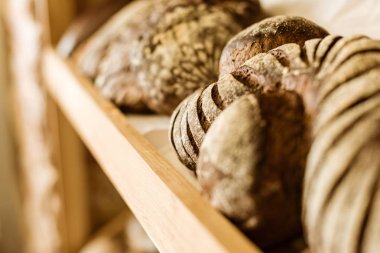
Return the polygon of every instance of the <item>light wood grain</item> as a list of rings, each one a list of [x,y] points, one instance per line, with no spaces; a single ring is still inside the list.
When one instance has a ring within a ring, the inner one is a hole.
[[[49,96],[46,98],[47,108],[46,120],[49,131],[47,138],[51,145],[51,156],[57,169],[58,177],[57,190],[61,197],[63,219],[55,221],[62,227],[63,234],[63,246],[66,252],[77,252],[85,243],[90,232],[90,215],[86,172],[87,168],[84,152],[84,147],[81,141],[53,100]],[[61,1],[59,0],[42,0],[35,2],[36,16],[42,28],[41,35],[41,42],[43,47],[47,47],[57,42],[64,31],[73,19],[76,12],[76,1],[72,0]]]
[[[62,191],[63,199],[62,199],[65,218],[67,245],[69,252],[77,252],[81,248],[88,238],[90,231],[90,205],[88,195],[91,194],[88,189],[87,174],[88,172],[84,146],[72,127],[59,109],[57,111],[56,118],[49,118],[57,121],[56,137],[59,141],[59,149],[57,150],[60,161],[59,174],[62,187]]]
[[[170,164],[160,156],[155,148],[132,127],[118,109],[100,96],[89,82],[74,73],[74,69],[64,62],[50,49],[46,49],[43,58],[43,74],[48,90],[98,161],[117,189],[161,252],[185,253],[204,252],[234,252],[255,253],[260,252],[256,247],[219,213],[215,211],[193,186]]]

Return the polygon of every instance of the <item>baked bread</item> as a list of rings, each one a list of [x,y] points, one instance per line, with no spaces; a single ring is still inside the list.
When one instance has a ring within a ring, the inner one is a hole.
[[[234,36],[227,44],[223,51],[220,62],[220,76],[231,72],[255,55],[259,53],[267,52],[272,49],[287,43],[295,43],[302,46],[306,40],[317,38],[323,38],[328,34],[326,30],[314,23],[302,17],[282,16],[274,16],[261,21],[260,23],[254,24]]]
[[[309,154],[305,179],[303,214],[308,241],[313,252],[377,252],[380,246],[380,159],[378,155],[380,148],[380,130],[379,126],[380,90],[380,41],[372,40],[363,36],[350,37],[352,38],[328,37],[323,40],[311,41],[307,48],[315,52],[308,57],[316,72],[312,93],[316,96],[310,105],[314,109],[313,132],[313,143]]]
[[[154,11],[156,5],[155,1],[145,0],[138,0],[130,3],[117,13],[104,25],[85,43],[78,49],[74,55],[74,60],[82,73],[93,81],[104,97],[112,101],[117,105],[136,112],[146,111],[147,107],[142,100],[142,91],[136,86],[135,77],[131,71],[129,55],[133,43],[137,38],[141,30],[140,28],[142,21],[147,19],[150,14]]]
[[[212,205],[228,217],[257,244],[263,248],[287,241],[301,233],[301,190],[306,150],[304,112],[302,100],[295,92],[283,91],[278,92],[266,91],[257,96],[252,94],[241,97],[227,108],[215,121],[208,131],[200,150],[200,155],[197,166],[197,176],[204,193],[208,196]]]
[[[87,42],[77,54],[78,65],[84,74],[92,79],[105,97],[111,100],[120,106],[135,111],[140,111],[149,108],[156,112],[170,114],[184,98],[202,85],[216,80],[218,73],[218,64],[222,48],[233,35],[248,25],[262,18],[259,4],[257,0],[241,0],[237,1],[223,0],[208,1],[204,0],[161,0],[157,1],[139,0],[131,3],[118,13]]]
[[[299,213],[299,200],[304,161],[307,156],[303,195],[303,219],[307,237],[311,252],[321,253],[340,252],[376,252],[380,246],[380,221],[379,217],[380,195],[380,159],[377,154],[380,147],[380,130],[379,126],[380,90],[380,42],[363,36],[344,38],[337,36],[328,36],[323,39],[308,40],[303,48],[296,44],[287,44],[270,51],[266,54],[260,54],[249,60],[259,65],[269,73],[281,72],[271,68],[275,66],[283,68],[282,76],[268,74],[270,82],[264,80],[260,82],[264,87],[251,95],[242,98],[222,112],[208,131],[201,146],[197,167],[197,174],[204,191],[210,199],[212,204],[224,213],[254,240],[260,245],[267,246],[275,242],[274,235],[281,234],[281,228],[289,225],[289,217],[280,213],[265,221],[269,213],[279,210],[295,215]],[[274,202],[282,198],[271,197],[267,202],[261,198],[271,194],[266,193],[267,186],[271,193],[278,191],[289,202]],[[300,99],[300,103],[288,103],[296,107],[287,107],[283,94],[292,94]],[[277,142],[270,139],[264,130],[271,126],[276,129],[271,132],[279,136]],[[281,107],[269,112],[266,120],[263,112],[279,104]],[[268,167],[259,157],[263,157],[269,160],[273,167]],[[284,120],[285,115],[300,115],[294,119]],[[264,104],[269,93],[273,99],[268,104]],[[252,190],[257,187],[262,194],[255,195]],[[268,173],[268,178],[262,174],[257,176],[255,172]],[[255,226],[247,226],[252,218]],[[265,74],[261,78],[256,75],[258,80],[266,79]],[[305,109],[294,114],[301,107]],[[287,184],[287,190],[280,189]],[[260,231],[260,221],[264,228]]]
[[[137,83],[144,95],[144,101],[149,107],[156,112],[167,114],[171,114],[180,102],[198,88],[217,80],[219,59],[222,49],[230,38],[246,26],[257,21],[262,17],[258,0],[243,0],[235,1],[177,0],[175,1],[163,1],[155,6],[155,10],[145,22],[144,32],[138,39],[131,50],[131,62],[133,70],[137,79]]]
[[[265,87],[279,83],[283,77],[283,72],[288,67],[283,65],[287,57],[293,60],[287,59],[293,67],[301,68],[305,68],[306,64],[301,59],[301,50],[295,43],[284,47],[290,47],[286,50],[289,55],[285,57],[281,55],[282,50],[273,50],[268,54],[259,54],[255,57],[247,61],[229,74],[221,75],[217,82],[209,86],[200,93],[197,103],[188,104],[190,98],[185,100],[180,106],[187,108],[183,114],[172,117],[171,131],[170,136],[171,140],[180,160],[190,169],[194,169],[198,154],[197,152],[191,155],[186,152],[177,152],[182,147],[190,147],[195,151],[199,150],[200,145],[209,127],[222,110],[242,95],[260,91]],[[281,16],[266,19],[250,27],[251,31],[259,31],[258,28],[263,27],[268,31],[267,37],[272,36],[274,42],[277,35],[274,31],[280,26],[282,31],[287,31],[286,38],[280,37],[279,41],[290,41],[295,37],[298,44],[301,40],[296,36],[292,36],[290,31],[301,24],[307,24],[306,35],[315,34],[319,34],[324,37],[327,33],[322,28],[302,18]],[[175,129],[180,125],[175,123],[178,121],[186,122],[182,119],[182,115],[190,115],[191,120],[187,122],[189,131],[181,132],[181,129]],[[264,35],[260,33],[260,36],[254,36],[250,37],[254,45],[258,44],[262,48],[270,48],[267,41],[260,41]],[[294,30],[298,33],[302,29]],[[311,33],[313,25],[315,30]],[[256,43],[255,38],[260,38]],[[279,36],[284,36],[281,32]],[[285,26],[289,23],[289,27]]]

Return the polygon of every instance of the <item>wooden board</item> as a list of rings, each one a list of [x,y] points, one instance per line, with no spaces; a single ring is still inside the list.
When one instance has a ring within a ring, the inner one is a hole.
[[[207,201],[175,168],[159,155],[156,149],[130,125],[126,117],[115,107],[109,102],[102,98],[88,81],[80,77],[70,65],[62,60],[52,49],[46,49],[43,54],[42,70],[47,89],[88,147],[123,198],[158,248],[162,252],[184,253],[189,252],[234,252],[255,253],[260,252],[257,248],[217,211],[213,209]]]

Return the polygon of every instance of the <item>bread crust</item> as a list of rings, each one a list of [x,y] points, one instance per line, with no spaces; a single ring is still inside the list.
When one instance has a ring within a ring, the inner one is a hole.
[[[276,16],[274,17],[270,17],[250,26],[236,35],[231,39],[223,50],[220,62],[220,76],[230,73],[249,59],[256,55],[256,54],[268,52],[270,50],[287,43],[295,43],[303,46],[304,42],[310,39],[326,37],[328,33],[325,29],[306,19],[301,17],[281,16]]]
[[[146,28],[134,45],[132,49],[131,61],[138,85],[143,92],[145,103],[155,112],[166,114],[170,114],[183,99],[199,88],[217,80],[218,74],[218,65],[222,49],[230,38],[250,23],[257,21],[261,18],[260,6],[258,2],[253,0],[227,1],[182,1],[176,0],[161,10],[155,10],[146,21]]]

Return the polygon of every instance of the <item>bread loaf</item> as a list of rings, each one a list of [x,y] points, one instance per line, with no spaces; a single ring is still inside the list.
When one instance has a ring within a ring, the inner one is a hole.
[[[376,252],[380,246],[379,227],[380,187],[380,160],[377,154],[380,147],[380,99],[379,95],[380,87],[380,42],[361,36],[346,38],[338,36],[328,36],[323,39],[308,40],[303,48],[296,44],[287,44],[270,51],[266,54],[260,54],[249,60],[269,73],[281,73],[276,68],[283,68],[281,77],[276,74],[256,75],[259,84],[265,86],[249,98],[243,97],[220,114],[207,133],[201,146],[196,171],[202,186],[214,206],[220,210],[260,245],[270,245],[281,237],[281,228],[290,226],[290,217],[299,217],[299,195],[304,162],[307,157],[303,194],[303,220],[311,252],[321,253],[344,252]],[[301,99],[296,103],[287,103],[284,94],[290,94]],[[267,186],[272,194],[277,193],[287,201],[280,202],[281,197],[268,197]],[[281,210],[274,217],[268,218],[273,210]],[[255,195],[253,189],[257,188],[262,192]],[[265,164],[265,158],[272,166]],[[299,115],[293,118],[286,115]],[[263,201],[263,196],[270,198]]]
[[[132,45],[141,32],[142,23],[154,10],[156,4],[155,1],[145,0],[138,0],[130,3],[117,13],[104,25],[85,43],[74,53],[74,58],[80,71],[94,82],[96,86],[105,97],[114,102],[117,106],[128,108],[129,110],[139,112],[147,110],[146,104],[142,101],[142,92],[137,86],[135,80],[136,79],[131,70],[129,55]]]
[[[250,59],[230,73],[221,76],[217,82],[208,87],[200,94],[200,98],[197,103],[189,105],[185,102],[180,105],[186,107],[192,118],[188,123],[190,131],[183,133],[176,127],[175,121],[181,121],[182,117],[176,117],[171,126],[171,133],[172,143],[178,143],[182,142],[182,146],[188,146],[193,145],[195,149],[199,149],[199,143],[204,137],[209,127],[222,110],[239,97],[245,94],[252,93],[257,93],[265,88],[274,87],[281,82],[284,77],[283,73],[289,67],[306,69],[306,65],[302,59],[300,47],[296,44],[290,44],[271,51],[267,54],[260,54]],[[300,43],[300,24],[306,24],[306,38],[311,34],[325,36],[326,34],[322,28],[302,18],[281,16],[266,19],[250,27],[251,31],[261,31],[259,27],[264,27],[269,33],[265,35],[261,32],[260,36],[252,35],[250,38],[252,43],[264,49],[269,49],[273,46],[268,46],[268,42],[261,41],[262,38],[273,38],[273,41],[277,41],[276,28],[281,27],[280,31],[287,31],[286,39],[283,38],[283,33],[279,33],[280,37],[279,41],[291,41],[293,37],[297,43]],[[186,160],[185,165],[194,169],[197,158],[193,153],[193,159],[189,159],[187,153],[181,153],[176,151],[181,161]],[[296,35],[291,34],[292,29],[295,29]],[[290,85],[294,82],[284,81]],[[198,128],[199,123],[203,129]],[[259,52],[258,50],[250,53]],[[259,37],[258,41],[254,40]]]
[[[380,148],[380,116],[379,112],[380,104],[380,42],[361,36],[349,38],[328,37],[323,40],[311,41],[306,49],[314,51],[309,58],[311,63],[316,70],[314,89],[315,98],[311,106],[315,108],[313,124],[313,143],[309,154],[305,179],[303,214],[307,236],[312,252],[377,252],[380,247],[380,159],[378,155]]]
[[[262,247],[268,247],[291,239],[301,232],[300,206],[301,194],[301,187],[306,151],[304,134],[305,130],[303,105],[301,99],[296,93],[283,91],[278,92],[266,91],[257,96],[251,95],[244,96],[233,103],[218,117],[210,128],[201,147],[197,168],[197,175],[203,190],[210,199],[211,204],[232,220],[236,224],[256,243]]]
[[[161,0],[157,1],[139,0],[131,3],[118,13],[91,38],[76,54],[78,65],[84,74],[92,79],[105,97],[111,100],[121,107],[134,111],[142,111],[148,108],[156,112],[170,114],[181,101],[195,90],[205,84],[216,81],[218,73],[218,64],[222,48],[233,35],[248,25],[262,18],[259,2],[255,0],[241,0],[237,1],[223,0],[208,1],[204,0]]]
[[[169,6],[161,6],[164,4],[156,4],[155,9],[146,21],[144,32],[137,40],[132,49],[131,64],[137,78],[137,83],[143,92],[145,102],[153,111],[170,115],[180,102],[198,88],[217,80],[219,59],[223,48],[229,39],[247,25],[259,20],[261,16],[259,3],[255,0],[223,1],[187,0],[177,0],[165,3]],[[160,1],[164,3],[168,1]]]
[[[227,44],[223,51],[220,62],[220,76],[231,72],[241,65],[256,54],[266,52],[281,45],[289,43],[295,43],[302,46],[306,40],[325,37],[328,34],[327,31],[314,23],[301,17],[281,16],[275,16],[261,21],[260,23],[254,24],[234,36]]]

